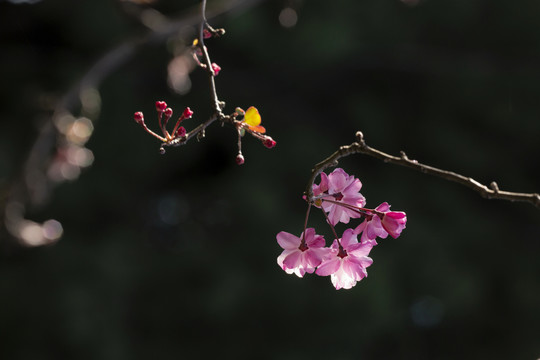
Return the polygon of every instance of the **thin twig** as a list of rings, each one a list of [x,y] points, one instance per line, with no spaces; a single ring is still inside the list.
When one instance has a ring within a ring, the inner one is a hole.
[[[204,43],[204,31],[207,26],[206,9],[206,0],[201,0],[199,33],[197,46],[201,50],[204,61],[203,65],[207,72],[210,90],[210,94],[212,106],[214,113],[209,119],[199,125],[188,133],[183,137],[174,139],[163,144],[165,146],[178,146],[186,144],[190,138],[203,136],[205,129],[215,121],[228,122],[234,124],[235,121],[233,116],[224,115],[222,111],[223,104],[219,99],[215,82],[215,75],[209,53]]]
[[[203,54],[204,61],[208,74],[208,78],[210,87],[212,102],[212,107],[216,113],[217,117],[220,118],[223,116],[218,96],[214,78],[215,78],[215,75],[207,48],[204,44],[204,30],[207,25],[206,12],[206,0],[202,0],[201,3],[201,24],[200,22],[198,41],[199,39],[200,48]]]
[[[360,131],[356,133],[357,142],[342,147],[327,158],[314,166],[305,193],[309,202],[313,201],[313,192],[312,188],[316,178],[321,172],[330,167],[336,166],[340,158],[353,154],[359,153],[374,157],[388,163],[408,167],[426,174],[440,177],[446,180],[456,182],[477,191],[483,198],[526,202],[530,203],[539,208],[540,208],[540,195],[537,193],[519,193],[499,190],[498,185],[493,181],[489,187],[471,178],[449,171],[422,164],[415,160],[410,160],[402,150],[399,157],[393,156],[368,146],[364,140],[363,135]]]

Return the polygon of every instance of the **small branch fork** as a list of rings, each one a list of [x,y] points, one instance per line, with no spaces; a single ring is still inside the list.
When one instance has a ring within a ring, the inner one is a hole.
[[[358,131],[356,134],[357,141],[349,145],[342,146],[335,152],[327,158],[319,163],[312,169],[312,173],[305,191],[306,197],[308,202],[314,202],[314,197],[312,187],[317,176],[327,168],[336,166],[340,158],[353,154],[361,153],[381,160],[387,163],[408,167],[426,174],[437,176],[449,181],[456,182],[470,188],[479,193],[482,197],[490,199],[498,199],[512,201],[528,202],[540,209],[540,195],[537,193],[519,193],[500,190],[496,182],[491,182],[489,187],[471,178],[449,171],[422,164],[416,160],[412,160],[408,158],[405,152],[401,151],[399,157],[390,155],[369,146],[365,143],[362,132]]]

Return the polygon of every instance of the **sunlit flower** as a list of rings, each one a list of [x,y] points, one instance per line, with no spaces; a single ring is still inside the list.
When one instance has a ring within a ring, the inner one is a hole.
[[[350,218],[359,218],[362,214],[349,207],[362,208],[365,204],[365,197],[359,192],[362,186],[360,180],[348,174],[341,168],[337,168],[327,176],[325,173],[321,173],[321,181],[319,185],[314,185],[313,190],[314,196],[322,197],[322,207],[324,211],[328,213],[329,222],[335,226],[338,222],[349,223]],[[348,205],[348,207],[340,204],[341,203]],[[318,202],[314,203],[317,207]],[[328,194],[328,196],[323,195]]]
[[[276,238],[278,243],[284,250],[277,260],[278,265],[289,274],[295,273],[299,277],[303,277],[305,273],[313,273],[316,267],[320,265],[323,258],[328,255],[330,249],[324,247],[325,243],[324,237],[316,234],[314,228],[308,228],[305,232],[305,236],[303,240],[303,233],[298,237],[292,234],[283,231],[277,234]]]
[[[339,241],[335,239],[330,249],[330,254],[325,258],[317,269],[316,274],[322,276],[326,276],[330,275],[332,283],[337,290],[342,289],[349,289],[356,285],[357,282],[368,276],[366,269],[372,264],[373,260],[368,256],[372,248],[370,243],[363,244],[358,242],[357,235],[351,228],[345,230],[342,237]]]
[[[379,237],[384,239],[388,236],[388,232],[384,228],[382,224],[381,219],[379,216],[372,214],[368,214],[363,222],[355,229],[355,233],[358,234],[362,233],[360,240],[361,243],[366,243],[370,242],[373,246],[377,245],[376,238]],[[385,212],[388,211],[390,207],[385,201],[374,210],[381,212]]]

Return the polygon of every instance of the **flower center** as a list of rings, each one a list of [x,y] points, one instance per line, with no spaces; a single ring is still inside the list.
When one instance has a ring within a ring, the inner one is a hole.
[[[337,255],[337,256],[341,258],[346,258],[344,257],[348,256],[347,251],[341,247],[340,247],[339,251]]]
[[[340,193],[336,193],[332,195],[337,201],[339,201],[343,199],[343,194],[339,192]]]
[[[303,252],[307,250],[308,248],[309,250],[309,248],[305,242],[306,241],[302,241],[298,249]]]

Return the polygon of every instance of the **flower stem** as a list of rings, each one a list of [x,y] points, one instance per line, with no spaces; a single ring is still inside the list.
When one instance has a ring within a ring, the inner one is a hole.
[[[329,224],[331,228],[335,238],[337,241],[340,248],[341,249],[343,249],[341,244],[334,227],[331,223],[325,211],[321,208],[326,219],[328,224]]]
[[[305,236],[308,220],[310,212],[311,207],[311,203],[308,203],[308,208],[306,214],[304,225],[301,242],[302,245],[305,244]]]
[[[373,212],[373,213],[377,213],[379,212],[373,209],[369,209],[360,207],[357,207],[352,205],[337,201],[325,199],[322,199],[322,201],[333,203],[333,204],[344,207],[348,209],[356,212],[363,215],[369,214]]]

